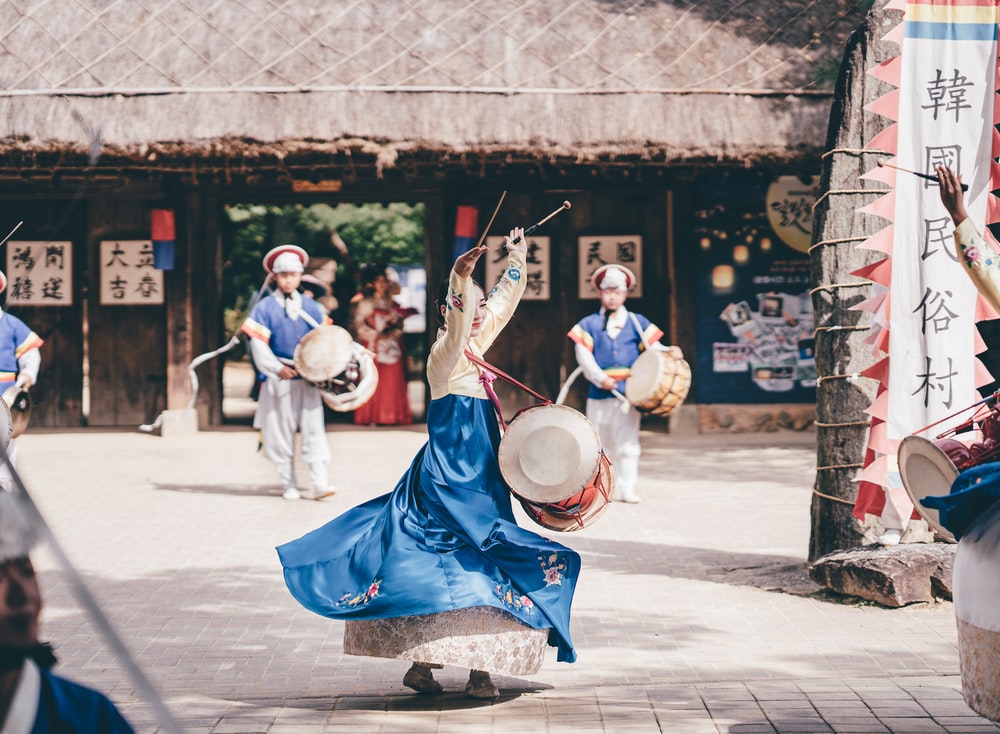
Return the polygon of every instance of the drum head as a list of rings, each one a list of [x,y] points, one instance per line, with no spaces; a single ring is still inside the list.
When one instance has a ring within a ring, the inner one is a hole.
[[[0,444],[4,449],[8,448],[9,444],[13,437],[13,424],[10,410],[4,400],[0,400]]]
[[[352,356],[353,339],[350,333],[342,327],[331,325],[322,325],[307,333],[297,345],[293,357],[296,371],[306,380],[316,383],[325,381],[335,377],[344,372]]]
[[[642,352],[630,368],[625,390],[626,399],[639,410],[650,412],[655,415],[664,416],[668,414],[686,398],[691,382],[691,371],[687,362],[674,356],[658,345]]]
[[[904,487],[911,499],[917,512],[931,527],[939,537],[951,541],[955,540],[954,535],[941,524],[937,510],[925,507],[920,503],[920,499],[928,496],[949,494],[953,483],[959,472],[950,458],[936,445],[931,441],[918,436],[908,436],[901,442],[898,454],[898,464]]]
[[[595,427],[582,413],[565,405],[547,404],[533,407],[522,412],[510,423],[500,443],[498,457],[501,474],[506,482],[517,495],[533,502],[557,502],[573,496],[589,485],[598,471],[601,457],[601,444]]]
[[[12,429],[10,437],[15,439],[26,430],[30,419],[31,403],[28,390],[15,384],[2,393],[2,400],[9,409],[9,413]]]

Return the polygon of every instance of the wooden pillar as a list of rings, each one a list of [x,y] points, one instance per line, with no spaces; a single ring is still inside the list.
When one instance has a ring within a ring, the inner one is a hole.
[[[192,245],[195,240],[193,229],[199,218],[185,208],[174,207],[176,230],[174,269],[165,272],[167,367],[167,410],[180,410],[187,407],[191,396],[191,385],[188,370],[188,366],[192,358],[191,269],[192,257]]]
[[[811,263],[816,330],[817,408],[817,471],[812,501],[809,557],[811,561],[832,551],[857,546],[864,539],[852,513],[857,487],[855,480],[864,460],[870,420],[865,412],[875,396],[876,383],[868,379],[845,379],[871,365],[874,359],[864,340],[869,333],[869,317],[851,309],[869,296],[868,283],[850,273],[883,257],[878,253],[857,248],[866,238],[878,232],[887,223],[875,217],[858,213],[856,209],[877,199],[884,186],[858,178],[873,167],[878,156],[863,152],[869,141],[890,123],[876,114],[866,114],[863,107],[892,88],[871,78],[866,71],[893,54],[887,41],[880,41],[899,19],[887,16],[883,9],[872,10],[864,24],[849,40],[833,104],[819,199],[814,212]]]

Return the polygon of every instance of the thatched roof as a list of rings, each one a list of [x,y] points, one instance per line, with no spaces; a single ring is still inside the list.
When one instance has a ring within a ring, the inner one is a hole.
[[[20,0],[3,4],[0,20],[0,147],[10,165],[27,165],[60,153],[60,165],[101,158],[123,163],[212,160],[233,164],[262,156],[279,162],[307,154],[313,160],[355,154],[389,167],[405,156],[508,155],[572,161],[634,157],[666,161],[789,159],[816,153],[825,137],[831,95],[813,81],[819,66],[839,62],[844,42],[861,20],[855,0],[341,0]]]

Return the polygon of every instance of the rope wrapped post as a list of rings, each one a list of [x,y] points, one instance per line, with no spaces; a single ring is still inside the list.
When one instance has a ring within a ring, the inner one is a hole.
[[[865,378],[853,379],[874,362],[873,352],[864,340],[870,334],[869,315],[851,308],[868,297],[868,283],[851,273],[884,257],[881,253],[857,248],[886,225],[882,220],[856,211],[885,193],[885,185],[859,177],[876,166],[876,159],[887,157],[865,147],[889,123],[885,118],[864,113],[864,107],[892,88],[868,75],[867,70],[895,53],[895,46],[881,39],[899,20],[886,13],[879,2],[852,37],[846,48],[831,114],[819,199],[814,209],[811,255],[812,294],[816,326],[817,410],[817,468],[811,507],[811,537],[808,557],[811,561],[834,550],[858,546],[864,541],[859,525],[851,515],[857,490],[856,478],[863,465],[869,422],[865,411],[874,399],[876,383]]]

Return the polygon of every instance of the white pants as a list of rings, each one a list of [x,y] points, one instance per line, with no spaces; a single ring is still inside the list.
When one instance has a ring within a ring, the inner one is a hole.
[[[294,471],[295,432],[302,432],[301,453],[302,460],[310,465],[310,472],[313,489],[319,492],[328,488],[327,466],[330,458],[330,452],[326,434],[322,399],[318,389],[304,380],[284,380],[269,378],[262,387],[253,426],[262,431],[265,456],[276,464],[284,489],[297,488]]]
[[[641,450],[639,438],[641,415],[636,409],[616,398],[609,399],[588,399],[586,405],[586,415],[596,427],[603,449],[612,463],[614,478],[613,499],[636,499],[636,488]]]

